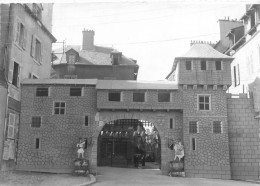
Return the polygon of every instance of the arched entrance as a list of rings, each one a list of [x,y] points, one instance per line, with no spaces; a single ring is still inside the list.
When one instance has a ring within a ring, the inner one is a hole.
[[[156,128],[151,122],[143,120],[135,119],[117,119],[106,123],[101,130],[98,137],[97,158],[97,165],[100,166],[126,167],[130,167],[155,168],[160,168],[161,158],[161,141],[158,130]]]

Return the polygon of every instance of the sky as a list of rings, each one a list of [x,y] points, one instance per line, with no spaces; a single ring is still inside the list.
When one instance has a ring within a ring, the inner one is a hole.
[[[219,27],[218,20],[227,18],[232,19],[240,19],[245,12],[245,6],[244,2],[230,3],[235,1],[220,1],[223,3],[217,3],[199,0],[193,1],[188,1],[140,1],[120,1],[113,0],[109,1],[99,1],[97,2],[91,1],[84,3],[77,1],[64,3],[54,2],[53,17],[53,25],[52,32],[59,42],[65,40],[66,45],[82,45],[82,30],[87,29],[95,31],[95,37],[94,41],[95,45],[107,46],[112,47],[121,52],[127,57],[136,59],[139,66],[138,80],[164,80],[171,70],[174,58],[180,56],[189,50],[191,40],[209,41],[216,43],[219,39]],[[55,43],[54,48],[61,45]]]

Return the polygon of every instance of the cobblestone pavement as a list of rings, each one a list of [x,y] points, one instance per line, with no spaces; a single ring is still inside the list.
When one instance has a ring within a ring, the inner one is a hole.
[[[172,177],[161,175],[160,170],[136,169],[117,168],[107,167],[98,167],[97,181],[93,186],[120,186],[124,185],[139,186],[150,186],[154,185],[163,186],[253,186],[258,184],[247,182],[228,180],[212,179],[192,178]]]
[[[73,176],[70,174],[54,174],[42,173],[28,172],[20,171],[17,171],[13,172],[0,172],[0,186],[69,186],[78,185],[90,181],[89,177],[81,177]]]

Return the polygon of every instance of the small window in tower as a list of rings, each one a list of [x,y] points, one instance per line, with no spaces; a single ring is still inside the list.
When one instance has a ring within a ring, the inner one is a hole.
[[[222,62],[220,61],[215,61],[216,70],[222,70]]]
[[[39,97],[43,97],[44,95],[44,97],[49,95],[49,88],[36,88],[36,96]]]
[[[84,126],[89,126],[89,116],[86,115],[84,118]]]
[[[199,132],[198,127],[198,122],[196,121],[190,121],[189,124],[189,132],[190,134],[194,134],[199,133],[198,130]]]
[[[40,116],[33,116],[32,119],[31,127],[36,128],[40,128],[41,126],[42,121]]]
[[[70,96],[81,96],[82,94],[82,88],[78,87],[73,87],[75,88],[70,88]]]
[[[170,118],[170,129],[173,129],[173,118]]]
[[[66,111],[66,103],[64,102],[54,102],[54,114],[60,115],[64,115]]]
[[[201,63],[201,70],[207,70],[207,64],[205,60],[202,60]]]
[[[121,93],[119,92],[109,92],[108,99],[109,97],[109,101],[115,101],[120,102],[121,100]]]
[[[198,110],[203,111],[207,111],[211,110],[211,95],[198,95]]]
[[[159,92],[158,95],[158,102],[170,102],[170,92]]]
[[[220,121],[213,121],[213,133],[215,134],[219,134],[223,133],[222,130],[223,130],[222,127],[222,122]]]
[[[133,102],[145,102],[145,93],[143,92],[137,92],[133,93]]]
[[[37,138],[35,140],[35,148],[38,149],[40,148],[40,140],[41,139]]]
[[[191,138],[191,148],[193,151],[196,150],[196,138]]]
[[[192,62],[190,61],[186,61],[186,70],[192,70]]]

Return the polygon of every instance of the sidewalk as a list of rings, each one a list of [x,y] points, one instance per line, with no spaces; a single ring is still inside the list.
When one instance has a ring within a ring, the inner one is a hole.
[[[81,186],[88,185],[95,182],[96,180],[94,176],[90,175],[85,177],[79,176],[74,176],[71,174],[60,174],[40,173],[33,172],[19,171],[13,171],[11,172],[0,172],[0,186]]]

